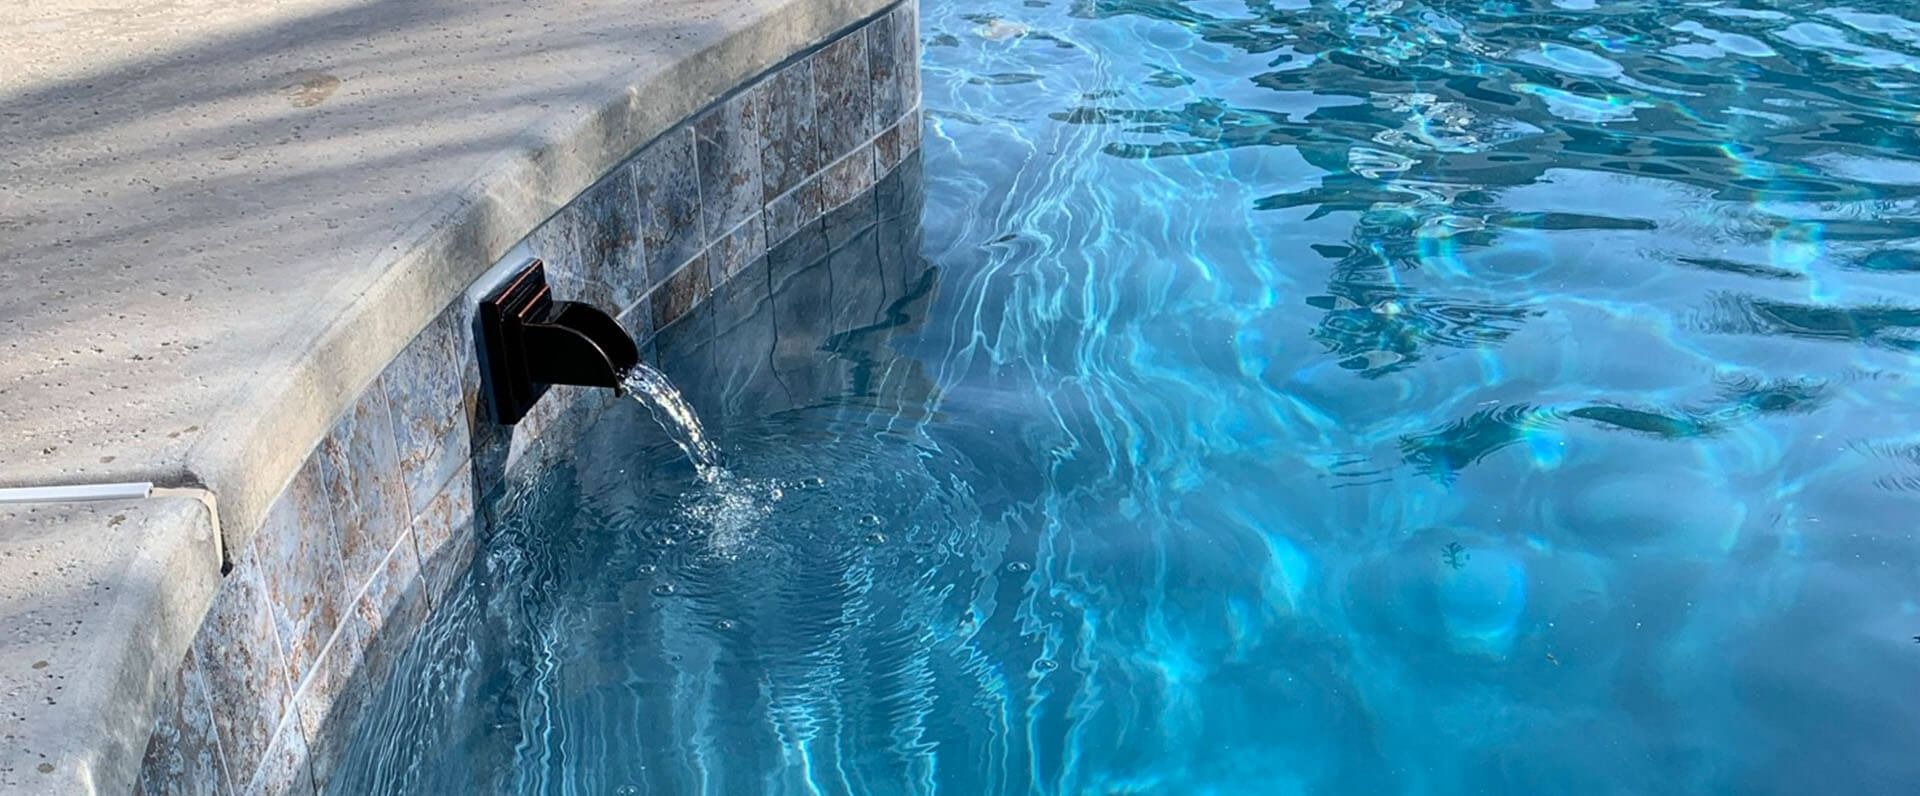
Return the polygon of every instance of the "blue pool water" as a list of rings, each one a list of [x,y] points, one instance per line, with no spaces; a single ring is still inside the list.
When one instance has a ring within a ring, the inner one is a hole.
[[[326,787],[332,792],[664,794],[1920,793],[1920,44],[1920,12],[1903,3],[1331,2],[1291,0],[925,0],[925,154],[871,195],[792,241],[658,341],[662,365],[708,419],[730,474],[707,485],[636,407],[610,409],[561,465],[509,491],[472,573],[396,663]]]

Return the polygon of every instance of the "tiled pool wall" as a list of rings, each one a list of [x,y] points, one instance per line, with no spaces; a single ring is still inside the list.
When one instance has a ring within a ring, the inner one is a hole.
[[[549,448],[534,443],[578,428],[612,400],[610,392],[556,388],[515,428],[494,425],[481,401],[470,302],[460,298],[428,325],[342,415],[277,497],[257,533],[228,551],[230,569],[187,655],[162,693],[137,793],[313,793],[327,783],[341,729],[361,711],[403,637],[432,611],[470,561],[479,539],[474,507],[503,488],[509,465]],[[732,380],[734,396],[752,393],[751,374],[719,363],[712,340],[733,327],[688,315],[722,284],[771,279],[768,252],[805,251],[881,209],[903,163],[916,168],[920,129],[916,4],[908,0],[760,76],[655,139],[530,234],[521,250],[546,260],[556,295],[614,310],[650,360],[666,359],[676,378]],[[766,295],[749,288],[728,294]]]

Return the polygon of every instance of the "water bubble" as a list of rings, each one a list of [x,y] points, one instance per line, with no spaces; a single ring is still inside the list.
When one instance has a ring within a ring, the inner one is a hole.
[[[627,784],[614,789],[615,796],[638,796],[643,790],[637,785]]]
[[[864,540],[867,544],[877,546],[885,544],[889,539],[884,533],[878,532],[874,532],[867,535]]]
[[[772,487],[769,492],[769,498],[773,501],[781,501],[784,497],[784,491],[778,487]]]
[[[1009,562],[1006,566],[1007,572],[1018,574],[1027,573],[1032,570],[1032,565],[1028,563],[1019,561]]]
[[[677,591],[677,587],[671,583],[663,583],[656,586],[652,589],[652,593],[657,596],[673,596]]]
[[[659,540],[659,546],[664,547],[672,547],[677,545],[678,541],[672,537],[664,537]]]
[[[881,518],[874,514],[865,514],[859,518],[858,522],[863,526],[870,527],[877,527],[881,522]]]
[[[823,487],[825,484],[824,478],[817,476],[802,479],[795,483],[803,489],[815,489]]]
[[[1035,667],[1038,671],[1045,672],[1049,672],[1058,668],[1058,664],[1054,661],[1049,659],[1041,659],[1035,662]]]
[[[720,619],[713,622],[712,628],[717,631],[724,632],[731,631],[738,626],[733,620],[727,619]]]
[[[653,564],[642,564],[637,569],[638,573],[642,575],[650,575],[655,573],[658,571],[658,567]]]

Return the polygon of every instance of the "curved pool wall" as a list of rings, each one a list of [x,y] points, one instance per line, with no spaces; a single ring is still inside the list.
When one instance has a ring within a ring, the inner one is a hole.
[[[920,137],[916,2],[905,0],[865,16],[739,85],[638,148],[535,229],[431,320],[342,412],[268,505],[255,533],[226,532],[228,569],[184,658],[162,685],[136,792],[310,793],[326,786],[340,736],[392,662],[388,658],[439,604],[472,557],[479,531],[474,506],[502,489],[509,469],[539,467],[547,438],[567,438],[611,402],[611,393],[557,387],[515,428],[495,425],[482,404],[472,328],[472,300],[496,285],[503,270],[533,255],[546,261],[557,297],[588,302],[616,313],[650,361],[683,359],[689,340],[705,340],[713,331],[691,314],[722,284],[764,278],[768,250],[801,248],[851,208],[871,207],[883,178],[917,161]],[[707,368],[690,371],[720,377],[725,366],[703,347]],[[111,784],[116,772],[103,769],[97,779]]]

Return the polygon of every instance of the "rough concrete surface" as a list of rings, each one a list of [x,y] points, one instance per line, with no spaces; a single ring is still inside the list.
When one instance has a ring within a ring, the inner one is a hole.
[[[220,580],[207,507],[188,497],[138,501],[0,508],[0,630],[0,793],[130,793],[152,727],[154,699],[179,663]]]
[[[132,480],[209,487],[218,497],[229,550],[243,550],[270,502],[339,414],[421,328],[529,230],[635,149],[746,79],[886,7],[889,0],[286,0],[269,4],[221,0],[45,0],[0,6],[0,319],[0,487]],[[0,513],[0,698],[9,725],[0,737],[0,790],[21,787],[19,776],[55,776],[30,792],[120,791],[137,768],[154,688],[180,659],[218,578],[200,505],[172,499],[129,505],[44,507]],[[35,690],[51,670],[68,695],[42,707]],[[35,633],[34,617],[62,616],[70,635]]]

